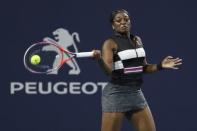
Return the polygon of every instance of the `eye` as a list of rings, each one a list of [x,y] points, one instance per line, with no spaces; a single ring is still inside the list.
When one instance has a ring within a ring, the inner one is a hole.
[[[129,22],[131,20],[127,17],[125,18],[118,18],[114,19],[114,22],[120,23],[123,19],[125,22]]]
[[[121,22],[121,18],[118,18],[113,21],[116,22],[120,23]]]
[[[130,21],[128,17],[124,18],[125,21],[128,22]]]

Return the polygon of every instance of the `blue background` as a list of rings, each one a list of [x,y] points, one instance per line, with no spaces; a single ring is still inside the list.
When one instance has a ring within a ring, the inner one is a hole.
[[[10,83],[14,81],[23,83],[31,81],[38,82],[51,82],[55,83],[61,81],[68,82],[77,81],[84,82],[89,81],[93,82],[106,81],[109,79],[101,70],[96,62],[90,59],[83,59],[78,61],[80,67],[82,71],[79,76],[68,76],[65,72],[67,67],[63,67],[58,75],[37,75],[29,73],[24,67],[22,61],[25,50],[34,42],[40,41],[44,37],[48,36],[53,37],[51,33],[56,29],[61,27],[67,29],[71,32],[79,32],[81,42],[76,44],[80,51],[88,51],[94,49],[100,49],[104,40],[112,34],[111,27],[108,21],[109,15],[113,10],[124,8],[129,12],[133,23],[132,32],[140,36],[145,46],[147,57],[149,63],[159,63],[166,55],[171,55],[182,58],[184,63],[179,70],[167,70],[152,74],[146,74],[144,78],[145,82],[143,86],[143,90],[154,116],[158,131],[193,131],[197,130],[196,122],[197,98],[196,93],[197,89],[196,82],[196,67],[197,63],[195,59],[196,53],[196,29],[197,18],[196,13],[197,11],[196,6],[197,2],[194,0],[125,0],[107,0],[77,0],[24,0],[10,1],[1,1],[0,15],[1,13],[1,65],[0,110],[0,131],[99,131],[101,120],[101,108],[100,104],[101,88],[95,95],[73,95],[69,94],[63,95],[58,95],[54,93],[47,95],[27,95],[23,90],[14,95],[10,95]],[[131,127],[125,119],[123,126],[123,131],[130,131]]]

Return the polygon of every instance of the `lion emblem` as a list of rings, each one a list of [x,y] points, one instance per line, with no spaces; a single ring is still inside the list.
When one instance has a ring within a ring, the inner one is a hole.
[[[46,41],[50,41],[53,42],[53,41],[66,50],[70,51],[69,50],[69,47],[73,47],[74,49],[75,50],[71,52],[78,52],[78,51],[75,41],[78,42],[80,42],[79,35],[77,32],[75,32],[71,34],[70,34],[68,30],[61,28],[59,28],[57,29],[53,32],[54,38],[54,39],[47,37],[46,37],[42,40]],[[78,64],[74,58],[72,60],[67,62],[66,64],[71,68],[68,72],[69,75],[76,75],[80,74],[80,69],[78,65]],[[51,50],[50,47],[46,47],[46,48],[42,50],[50,51]],[[55,71],[50,73],[51,74],[58,74],[58,70]],[[64,57],[66,60],[69,56],[65,54],[64,53]],[[54,60],[53,65],[56,65],[57,61]]]

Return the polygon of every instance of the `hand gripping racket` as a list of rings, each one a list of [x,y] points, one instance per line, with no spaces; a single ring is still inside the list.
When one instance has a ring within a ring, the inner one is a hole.
[[[44,41],[33,44],[27,49],[24,55],[24,65],[26,69],[33,73],[43,74],[47,74],[52,72],[61,68],[61,66],[65,64],[66,62],[71,61],[75,57],[79,58],[84,57],[91,57],[93,56],[93,52],[86,52],[74,53],[66,50],[59,46],[57,42],[49,38],[45,40]]]

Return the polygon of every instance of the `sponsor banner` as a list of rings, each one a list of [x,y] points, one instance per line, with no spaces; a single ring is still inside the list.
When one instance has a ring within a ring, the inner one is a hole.
[[[105,87],[107,83],[105,82],[83,82],[85,83],[79,82],[46,82],[48,83],[40,82],[11,82],[10,85],[10,94],[13,95],[17,94],[22,92],[28,95],[37,95],[35,94],[44,95],[53,94],[62,95],[69,94],[78,95],[82,94],[89,95],[93,95]]]

